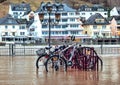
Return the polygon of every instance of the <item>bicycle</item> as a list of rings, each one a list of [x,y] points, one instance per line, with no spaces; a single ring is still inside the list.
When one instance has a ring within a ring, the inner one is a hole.
[[[77,46],[80,44],[75,43],[61,51],[58,55],[54,55],[47,59],[45,65],[46,71],[48,72],[49,70],[49,72],[54,70],[55,69],[57,71],[67,71],[67,67],[69,66],[77,68],[76,67],[79,69],[87,70],[88,69],[94,69],[98,67],[98,61],[100,61],[101,65],[102,68],[103,63],[101,59],[99,58],[97,54],[94,50],[90,51],[92,48],[86,47]],[[93,52],[93,54],[92,56],[90,52]],[[86,50],[82,49],[84,48],[88,50]],[[88,53],[86,52],[83,51],[88,51]]]
[[[51,47],[47,47],[39,49],[36,51],[37,56],[39,56],[36,61],[36,65],[37,69],[41,66],[44,66],[44,64],[49,56],[51,56],[58,53],[58,51],[65,48],[64,44],[63,46],[57,47],[55,48]],[[50,48],[50,52],[49,54],[49,50]]]
[[[67,71],[67,67],[70,66],[74,65],[77,59],[76,58],[74,55],[74,54],[76,50],[77,44],[75,43],[76,44],[72,44],[72,45],[67,47],[59,52],[59,54],[55,55],[53,55],[47,59],[45,63],[45,67],[47,72],[49,71],[49,72],[54,70],[57,71]],[[73,61],[73,57],[75,61],[74,63]]]

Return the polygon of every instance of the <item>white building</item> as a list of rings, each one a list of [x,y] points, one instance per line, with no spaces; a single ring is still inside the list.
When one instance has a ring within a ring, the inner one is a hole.
[[[22,43],[27,41],[28,31],[26,27],[26,20],[21,20],[17,19],[17,20],[12,17],[12,16],[8,14],[8,15],[0,19],[0,42],[11,42]]]
[[[59,6],[58,12],[59,12],[61,17],[59,23],[57,25],[51,24],[50,26],[51,32],[51,38],[54,39],[65,39],[69,36],[74,36],[79,39],[85,37],[87,37],[81,32],[83,32],[83,28],[81,27],[82,23],[79,20],[79,15],[75,12],[78,12],[74,9],[73,9],[67,5],[66,4],[56,3],[53,4],[49,3],[43,3],[45,2],[41,3],[40,7],[36,10],[36,13],[44,12],[44,18],[43,22],[39,23],[41,24],[41,28],[38,29],[40,29],[42,33],[42,37],[45,37],[47,40],[49,35],[49,30],[48,21],[49,17],[48,12],[45,7],[46,7],[47,4],[49,4],[53,6],[53,8],[52,12],[50,16],[51,22],[52,24],[55,21],[55,14],[54,16],[55,10],[56,10],[54,6],[56,5]]]
[[[110,12],[110,16],[119,16],[120,14],[120,7],[114,7]]]
[[[8,14],[12,15],[12,17],[16,18],[20,18],[19,19],[24,15],[29,14],[27,13],[31,12],[31,9],[30,4],[23,2],[19,4],[15,4],[11,3],[9,6],[9,10]]]
[[[82,20],[86,20],[91,16],[97,13],[99,13],[105,18],[109,17],[108,16],[108,12],[106,8],[100,5],[95,5],[91,6],[85,5],[83,5],[79,7],[78,11],[79,15]]]

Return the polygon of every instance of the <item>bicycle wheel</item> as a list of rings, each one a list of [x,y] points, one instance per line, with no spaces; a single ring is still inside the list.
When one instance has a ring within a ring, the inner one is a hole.
[[[67,65],[66,61],[63,57],[59,57],[59,55],[54,55],[50,57],[49,57],[46,62],[45,65],[45,67],[47,72],[60,71],[60,72],[67,71]]]
[[[44,64],[46,61],[48,57],[48,55],[47,54],[43,54],[37,58],[36,63],[36,67],[39,68],[43,66],[44,66]]]

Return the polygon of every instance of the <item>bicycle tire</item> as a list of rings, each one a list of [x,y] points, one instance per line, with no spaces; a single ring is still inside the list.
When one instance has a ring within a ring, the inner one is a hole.
[[[45,63],[46,72],[53,72],[54,70],[57,71],[67,71],[67,63],[65,59],[66,58],[60,57],[58,56],[60,55],[53,55],[47,59]],[[54,60],[55,59],[57,60]],[[57,66],[56,67],[56,65],[57,65]]]
[[[40,66],[42,66],[42,64],[40,65],[39,63],[43,63],[41,61],[42,58],[44,58],[48,57],[48,54],[43,54],[39,56],[36,61],[36,66],[37,70]],[[44,66],[44,63],[43,64]]]

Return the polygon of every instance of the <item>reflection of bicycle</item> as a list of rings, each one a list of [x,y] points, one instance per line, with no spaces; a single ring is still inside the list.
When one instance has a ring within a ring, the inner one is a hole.
[[[67,67],[70,66],[72,66],[76,64],[77,58],[75,55],[74,57],[75,53],[76,49],[77,51],[76,47],[77,49],[77,44],[75,43],[76,44],[72,44],[72,45],[67,47],[61,51],[60,51],[58,55],[54,55],[50,57],[47,59],[45,65],[47,73],[49,70],[49,72],[54,70],[59,71],[67,71]]]

